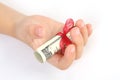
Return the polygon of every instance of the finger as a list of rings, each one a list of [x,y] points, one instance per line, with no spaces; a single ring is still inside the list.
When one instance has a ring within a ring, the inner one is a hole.
[[[67,47],[65,51],[64,55],[59,61],[58,67],[63,70],[66,69],[71,65],[75,58],[75,46],[72,44],[68,46]]]
[[[79,20],[76,22],[76,26],[79,27],[79,28],[84,40],[84,45],[85,45],[88,39],[88,32],[85,24],[84,24],[83,20]]]
[[[75,58],[75,46],[74,45],[71,45],[67,46],[67,47],[65,51],[64,55],[60,52],[57,53],[49,59],[47,61],[54,66],[62,70],[67,69],[72,63]]]
[[[87,29],[88,33],[88,35],[89,37],[92,33],[92,25],[90,24],[86,24]]]
[[[72,41],[75,45],[76,49],[76,59],[80,58],[81,54],[83,50],[84,43],[82,35],[80,32],[79,28],[77,27],[73,28],[70,32],[70,36],[71,34]]]

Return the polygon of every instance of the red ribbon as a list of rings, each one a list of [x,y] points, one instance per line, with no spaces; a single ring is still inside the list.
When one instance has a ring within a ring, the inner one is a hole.
[[[66,35],[73,27],[74,26],[74,22],[73,19],[67,19],[65,24],[63,28],[63,31],[56,34],[60,36],[61,36],[60,47],[63,53],[64,53],[66,46],[67,46],[72,43],[71,41]]]

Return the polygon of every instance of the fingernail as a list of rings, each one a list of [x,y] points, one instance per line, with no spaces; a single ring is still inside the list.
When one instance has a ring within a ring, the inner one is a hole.
[[[84,27],[85,25],[83,21],[81,24],[81,27]]]
[[[82,20],[80,26],[81,28],[85,26],[84,22]]]
[[[71,48],[71,52],[72,54],[75,50],[75,47],[72,45],[71,44],[72,50]]]
[[[40,37],[41,37],[42,33],[42,29],[41,28],[37,28],[35,31],[36,35]]]
[[[76,27],[75,32],[77,35],[81,33],[80,32],[79,28]]]

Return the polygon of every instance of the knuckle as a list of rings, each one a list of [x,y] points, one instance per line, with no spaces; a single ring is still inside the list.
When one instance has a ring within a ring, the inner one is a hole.
[[[69,68],[69,66],[60,66],[59,69],[61,70],[65,70]]]

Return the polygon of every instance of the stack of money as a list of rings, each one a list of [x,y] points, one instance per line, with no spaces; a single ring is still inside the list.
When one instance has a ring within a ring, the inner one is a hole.
[[[40,62],[43,63],[44,62],[52,56],[58,51],[61,49],[60,42],[62,38],[60,35],[57,35],[50,40],[45,43],[38,48],[37,49],[34,54],[35,54],[35,55]],[[74,23],[72,19],[68,19],[70,20],[67,20],[64,27],[67,29],[71,28],[72,26],[73,28]],[[70,32],[67,32],[66,37],[70,39],[71,39],[70,34]]]
[[[40,62],[43,63],[44,62],[49,58],[54,55],[57,51],[61,49],[60,46],[61,36],[57,35],[56,36],[52,38],[52,39],[48,41],[44,44],[42,45],[38,48],[37,49],[35,52],[35,55]],[[70,39],[71,39],[70,34],[71,33],[67,33],[67,37]]]

